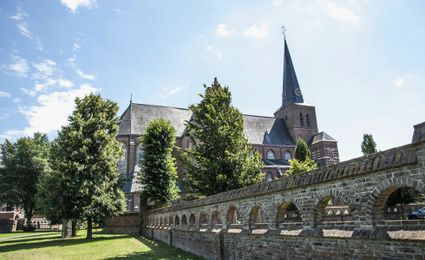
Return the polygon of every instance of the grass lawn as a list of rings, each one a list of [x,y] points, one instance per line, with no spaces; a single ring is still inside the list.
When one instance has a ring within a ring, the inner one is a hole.
[[[122,259],[126,258],[133,259],[201,259],[190,254],[169,246],[163,243],[143,238],[137,238],[127,235],[118,235],[95,233],[93,240],[85,240],[85,231],[79,231],[78,237],[70,239],[61,239],[59,232],[23,232],[4,234],[0,234],[0,259],[44,259],[82,259],[86,260],[91,259]]]

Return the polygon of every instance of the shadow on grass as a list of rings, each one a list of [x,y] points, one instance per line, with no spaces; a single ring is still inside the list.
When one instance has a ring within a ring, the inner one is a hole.
[[[121,256],[116,256],[112,258],[107,258],[107,260],[118,259],[203,259],[179,249],[175,248],[164,243],[163,242],[151,240],[143,237],[134,237],[149,248],[150,250],[146,252],[139,252],[125,255]]]
[[[127,238],[130,236],[126,235],[116,235],[118,236],[104,237],[94,237],[93,239],[89,240],[80,237],[71,239],[61,239],[60,236],[56,237],[48,237],[42,238],[38,237],[36,238],[19,240],[7,241],[9,243],[6,245],[0,245],[0,253],[5,252],[9,252],[13,251],[33,249],[47,247],[63,247],[75,245],[91,243],[93,242],[111,240]],[[25,241],[30,243],[21,243]],[[38,241],[42,240],[48,240],[39,242]]]
[[[2,246],[8,244],[13,244],[29,242],[34,242],[42,240],[46,240],[59,239],[61,238],[61,235],[59,234],[55,236],[45,236],[39,237],[41,236],[35,236],[20,238],[5,240],[0,241],[0,246]],[[1,247],[0,249],[1,251]]]

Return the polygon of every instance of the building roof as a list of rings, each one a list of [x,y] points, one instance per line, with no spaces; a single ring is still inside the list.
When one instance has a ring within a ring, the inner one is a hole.
[[[119,131],[119,135],[129,135],[127,134],[141,135],[148,124],[155,119],[162,118],[170,121],[173,126],[176,130],[176,136],[181,137],[184,133],[186,127],[185,122],[190,120],[192,114],[190,109],[163,106],[131,103],[121,117]],[[244,123],[244,133],[249,143],[254,144],[288,145],[295,145],[291,137],[283,119],[271,117],[248,115],[243,115]]]
[[[282,105],[282,109],[289,105],[297,103],[304,103],[303,97],[299,85],[291,57],[287,43],[285,38],[284,43],[284,59],[283,78],[283,82]]]
[[[323,132],[318,133],[313,136],[312,143],[313,144],[324,141],[331,142],[338,142],[328,134],[326,132],[322,131]]]

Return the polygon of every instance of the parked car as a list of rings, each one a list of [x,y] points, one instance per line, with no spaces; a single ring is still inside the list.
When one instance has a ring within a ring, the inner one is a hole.
[[[411,219],[425,219],[425,207],[422,208],[414,211],[413,210],[410,214],[409,212],[408,218]]]

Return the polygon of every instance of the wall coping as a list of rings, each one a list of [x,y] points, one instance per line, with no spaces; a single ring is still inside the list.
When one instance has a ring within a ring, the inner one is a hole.
[[[246,187],[217,194],[203,198],[190,201],[181,201],[177,204],[172,206],[148,210],[150,214],[164,213],[173,211],[219,203],[257,196],[276,192],[290,190],[302,187],[316,185],[322,183],[333,181],[355,176],[359,176],[368,174],[393,167],[397,167],[414,164],[418,163],[417,151],[425,149],[425,141],[417,143],[410,144],[390,149],[377,153],[356,158],[336,164],[319,168],[306,174],[299,174],[290,176],[286,176],[271,182],[261,183]]]

